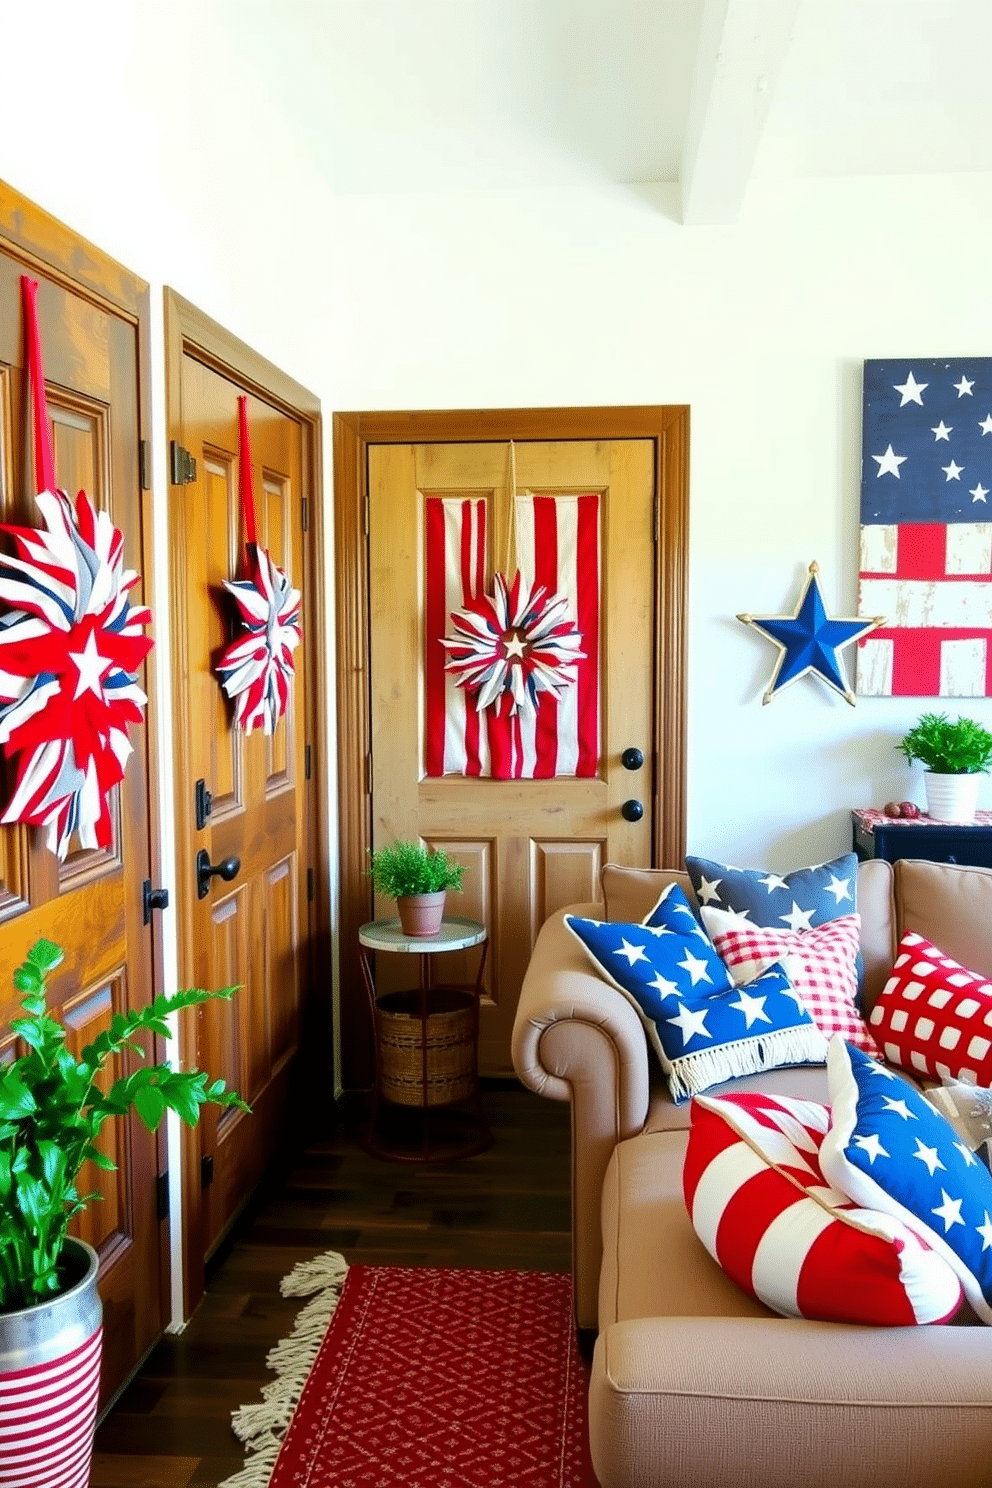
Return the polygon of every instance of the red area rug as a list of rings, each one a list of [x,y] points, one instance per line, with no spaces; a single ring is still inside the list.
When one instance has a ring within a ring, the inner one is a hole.
[[[236,1412],[233,1427],[247,1447],[246,1467],[220,1488],[526,1488],[596,1488],[587,1449],[586,1403],[587,1373],[576,1348],[569,1277],[548,1273],[354,1266],[346,1270],[341,1258],[330,1254],[298,1268],[282,1285],[288,1296],[321,1290],[299,1318],[293,1338],[274,1350],[268,1361],[280,1377],[264,1390],[265,1404]]]

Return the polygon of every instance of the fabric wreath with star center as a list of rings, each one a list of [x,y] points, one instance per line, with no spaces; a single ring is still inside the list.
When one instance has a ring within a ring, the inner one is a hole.
[[[146,607],[130,605],[128,595],[141,578],[123,565],[124,539],[106,512],[98,512],[84,491],[77,495],[75,513],[67,493],[56,489],[53,453],[45,403],[36,305],[37,283],[23,277],[22,288],[28,346],[28,378],[33,409],[36,476],[42,489],[35,499],[46,525],[38,529],[4,525],[16,548],[16,555],[0,555],[0,598],[12,608],[0,617],[0,741],[7,757],[19,762],[13,795],[1,819],[4,824],[23,822],[47,828],[46,846],[64,861],[74,831],[84,848],[107,847],[112,839],[107,794],[122,780],[131,750],[127,725],[142,722],[146,696],[136,677],[154,642],[142,633],[152,616]]]

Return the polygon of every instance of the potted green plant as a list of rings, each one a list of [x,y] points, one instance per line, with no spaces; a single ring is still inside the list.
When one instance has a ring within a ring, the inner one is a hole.
[[[973,719],[960,717],[952,721],[947,715],[930,712],[922,715],[897,746],[911,763],[915,760],[923,764],[929,815],[937,820],[966,822],[974,820],[980,776],[992,767],[992,733]]]
[[[369,854],[369,872],[376,892],[396,899],[402,929],[405,934],[419,937],[437,934],[442,922],[446,895],[448,890],[461,891],[464,866],[454,862],[440,849],[431,850],[421,843],[402,840]]]
[[[235,988],[214,992],[191,989],[155,999],[149,1006],[114,1016],[109,1027],[76,1058],[67,1048],[65,1031],[46,1005],[46,980],[64,958],[58,945],[39,939],[13,976],[24,1014],[10,1025],[28,1051],[0,1068],[0,1430],[18,1482],[27,1482],[44,1467],[45,1482],[83,1484],[88,1474],[98,1396],[102,1311],[97,1286],[98,1257],[90,1246],[68,1235],[69,1222],[98,1194],[80,1194],[76,1183],[88,1160],[106,1170],[116,1166],[95,1144],[105,1121],[133,1110],[152,1131],[168,1109],[194,1125],[204,1102],[249,1109],[238,1095],[201,1071],[174,1071],[169,1064],[144,1064],[112,1081],[107,1078],[109,1063],[123,1053],[145,1056],[136,1036],[145,1033],[167,1036],[169,1014],[216,997],[231,998]]]

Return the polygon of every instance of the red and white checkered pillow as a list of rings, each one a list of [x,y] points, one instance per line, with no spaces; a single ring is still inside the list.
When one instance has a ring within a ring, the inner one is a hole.
[[[880,1053],[857,1008],[857,959],[860,942],[860,916],[854,913],[805,930],[756,926],[743,916],[703,905],[702,919],[717,951],[738,983],[751,981],[766,965],[783,960],[792,985],[828,1042],[835,1032],[876,1058]]]
[[[984,1087],[992,1086],[992,983],[962,966],[916,932],[905,932],[900,942],[892,973],[871,1012],[868,1023],[887,1061],[916,1074],[958,1080]]]
[[[827,1106],[781,1096],[751,1093],[723,1097],[695,1096],[691,1106],[692,1121],[683,1171],[684,1200],[697,1235],[715,1260],[739,1287],[778,1314],[822,1320],[896,1326],[941,1322],[954,1315],[963,1301],[960,1282],[948,1263],[897,1217],[859,1206],[828,1184],[819,1166],[819,1149],[831,1120]]]

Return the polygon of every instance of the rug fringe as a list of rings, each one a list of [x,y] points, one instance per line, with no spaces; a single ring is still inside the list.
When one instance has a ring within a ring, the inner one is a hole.
[[[280,1281],[280,1293],[287,1297],[313,1296],[296,1318],[292,1334],[270,1350],[265,1363],[278,1377],[262,1389],[262,1403],[242,1407],[232,1414],[232,1429],[247,1451],[243,1470],[219,1484],[217,1488],[267,1488],[278,1452],[339,1299],[348,1270],[347,1261],[337,1252],[326,1252],[298,1264]]]

